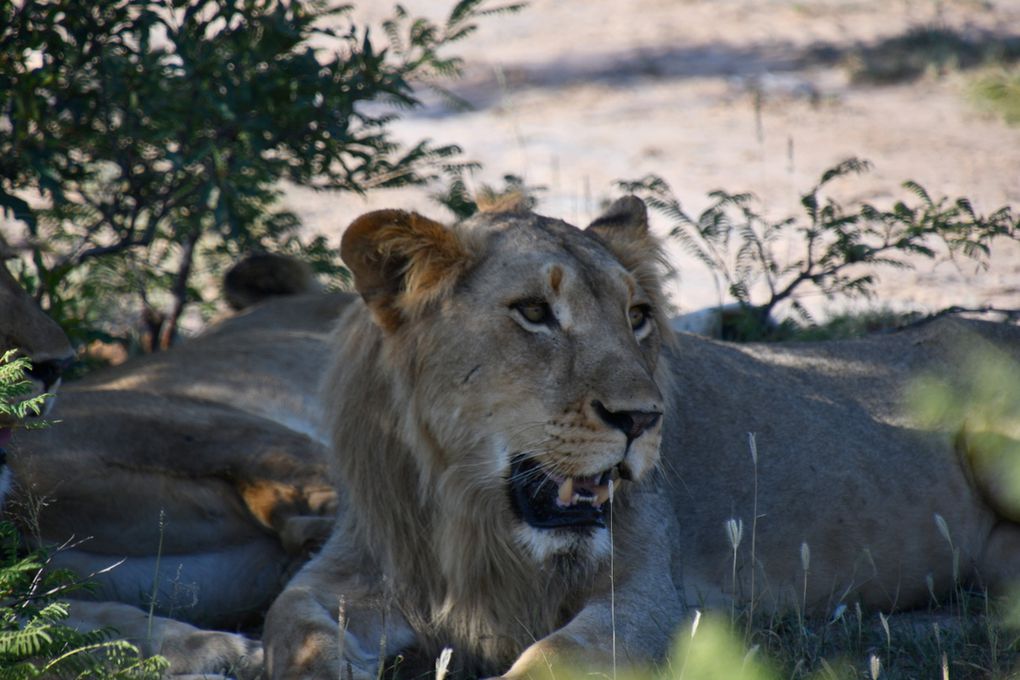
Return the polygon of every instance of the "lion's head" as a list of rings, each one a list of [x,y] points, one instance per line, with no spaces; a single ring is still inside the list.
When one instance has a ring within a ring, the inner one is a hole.
[[[41,310],[34,300],[23,290],[6,266],[5,261],[17,255],[0,237],[0,355],[7,350],[17,349],[33,363],[28,377],[31,383],[31,391],[20,398],[29,398],[47,392],[55,391],[62,371],[73,359],[73,351],[61,328]],[[11,439],[15,423],[0,414],[0,509],[9,484],[4,449]]]
[[[660,284],[661,254],[656,240],[649,234],[644,204],[632,197],[620,200],[586,230],[526,212],[484,213],[452,228],[402,210],[373,212],[356,220],[345,233],[341,251],[365,303],[341,321],[335,365],[327,378],[327,400],[337,405],[332,421],[351,530],[398,580],[412,569],[415,583],[425,583],[426,616],[443,618],[456,629],[458,617],[449,613],[486,592],[482,608],[528,596],[537,568],[547,569],[542,578],[571,590],[608,556],[609,489],[619,489],[614,522],[625,521],[626,481],[643,479],[657,465],[664,403],[657,363],[661,343],[669,336]],[[561,611],[538,616],[534,626],[552,625]]]

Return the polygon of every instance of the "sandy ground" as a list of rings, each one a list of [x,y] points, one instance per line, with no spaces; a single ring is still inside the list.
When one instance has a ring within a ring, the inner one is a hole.
[[[1020,35],[1020,2],[844,0],[714,0],[535,0],[521,14],[484,19],[478,33],[455,47],[468,63],[465,77],[450,88],[473,105],[473,111],[459,111],[434,98],[393,127],[398,138],[410,142],[423,138],[462,145],[466,157],[484,164],[472,182],[496,184],[508,172],[544,187],[538,210],[582,225],[597,213],[601,203],[618,195],[614,182],[654,173],[666,178],[689,213],[705,207],[709,190],[754,191],[772,217],[795,214],[799,193],[809,188],[824,169],[851,155],[871,160],[875,169],[865,177],[843,180],[833,191],[842,200],[866,200],[883,206],[908,195],[898,189],[902,180],[915,179],[936,196],[969,196],[984,213],[1006,204],[1020,205],[1020,128],[1011,128],[978,107],[966,94],[973,72],[952,72],[896,86],[853,86],[838,57],[853,49],[923,25],[942,24],[975,35]],[[882,271],[877,304],[928,311],[950,305],[1020,307],[1020,246],[1006,243],[995,249],[991,268],[984,272],[969,264],[919,262],[916,272]],[[424,189],[376,193],[369,200],[288,190],[288,203],[312,229],[336,236],[356,214],[378,207],[404,207],[443,217]],[[680,275],[672,285],[673,300],[681,312],[716,303],[719,297],[707,271],[673,244],[669,248]],[[441,18],[452,2],[407,2],[411,12]],[[359,11],[359,19],[377,21],[388,14],[386,2]],[[815,295],[803,299],[814,310],[834,307]],[[665,233],[666,221],[655,215],[653,227]]]

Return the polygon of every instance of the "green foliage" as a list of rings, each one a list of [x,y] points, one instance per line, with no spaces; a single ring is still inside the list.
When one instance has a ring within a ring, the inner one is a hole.
[[[877,266],[912,268],[905,255],[933,259],[942,252],[952,256],[958,254],[984,262],[993,239],[1020,237],[1020,222],[1008,206],[987,215],[979,215],[966,198],[934,200],[922,186],[910,180],[903,185],[915,203],[899,201],[886,211],[862,202],[849,208],[822,193],[833,180],[868,171],[869,163],[851,158],[825,171],[817,184],[801,197],[804,216],[772,221],[760,212],[751,193],[710,192],[711,205],[698,215],[687,214],[664,179],[651,175],[636,181],[618,182],[622,190],[640,194],[653,209],[668,218],[673,238],[712,272],[718,287],[739,303],[746,314],[734,327],[733,340],[765,339],[774,334],[771,316],[779,303],[788,303],[801,321],[812,323],[811,317],[796,296],[810,290],[827,296],[870,297],[874,292]],[[788,244],[800,244],[798,253],[786,257]],[[763,297],[755,292],[756,286],[766,291]]]
[[[18,350],[9,350],[0,355],[0,423],[11,423],[27,427],[40,427],[41,423],[22,424],[27,417],[40,415],[46,399],[49,395],[40,395],[27,399],[20,398],[31,391],[31,383],[25,376],[30,367],[28,358],[18,356]]]
[[[61,570],[43,571],[49,560],[43,551],[21,553],[19,533],[13,523],[0,520],[0,680],[24,680],[43,677],[154,679],[160,678],[167,665],[161,657],[142,660],[137,648],[122,640],[111,640],[111,630],[80,632],[64,625],[69,615],[68,605],[57,598],[76,587],[73,575]],[[10,351],[0,356],[0,422],[14,421],[15,425],[31,414],[39,415],[44,397],[21,400],[30,385],[24,376],[29,362]]]
[[[1001,116],[1005,122],[1011,125],[1020,125],[1020,68],[999,69],[986,73],[975,80],[971,87],[971,94],[980,104]]]
[[[959,363],[966,368],[953,380],[938,374],[924,375],[909,386],[908,401],[913,407],[917,420],[927,428],[954,434],[957,449],[966,456],[970,468],[982,488],[992,479],[991,488],[986,490],[997,510],[1010,517],[1020,505],[1020,364],[1006,354],[991,349],[979,341],[959,348]]]
[[[111,630],[80,632],[64,624],[69,616],[68,604],[56,599],[73,587],[73,578],[69,573],[59,571],[43,572],[47,556],[39,551],[20,556],[18,532],[10,522],[0,521],[0,617],[0,680],[25,680],[37,678],[156,679],[160,678],[167,667],[166,661],[160,657],[142,659],[137,648],[125,641],[111,639]]]
[[[876,309],[867,309],[857,312],[838,313],[817,324],[802,326],[793,323],[781,324],[776,328],[777,340],[818,341],[856,338],[883,332],[889,332],[900,329],[912,323],[920,321],[922,315],[918,313],[900,313],[887,308],[880,307]]]
[[[300,255],[338,281],[342,273],[337,252],[323,238],[305,239],[296,216],[279,208],[280,181],[316,189],[355,192],[427,181],[459,152],[458,147],[422,141],[403,149],[388,134],[394,107],[411,108],[420,104],[410,85],[458,74],[461,61],[441,54],[442,48],[472,32],[474,18],[496,11],[513,11],[517,5],[486,8],[481,0],[461,0],[443,25],[411,17],[400,7],[384,27],[390,46],[380,50],[366,29],[347,20],[349,8],[315,0],[111,0],[88,4],[74,0],[0,0],[0,207],[24,223],[32,255],[20,273],[23,283],[78,341],[100,336],[109,315],[136,316],[141,309],[163,346],[171,340],[184,307],[212,288],[204,278],[247,252],[271,250]]]
[[[715,615],[702,618],[699,612],[691,625],[680,633],[673,654],[669,672],[662,680],[727,680],[731,678],[742,678],[746,680],[772,680],[777,677],[764,661],[756,656],[757,648],[747,649],[723,617]]]

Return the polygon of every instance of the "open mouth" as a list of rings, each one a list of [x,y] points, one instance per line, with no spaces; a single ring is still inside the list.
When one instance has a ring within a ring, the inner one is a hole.
[[[517,516],[532,527],[544,529],[565,528],[579,529],[605,527],[610,497],[610,484],[620,478],[617,468],[608,469],[598,474],[584,477],[562,477],[544,469],[532,459],[527,457],[518,457],[512,462],[509,483],[510,502]]]

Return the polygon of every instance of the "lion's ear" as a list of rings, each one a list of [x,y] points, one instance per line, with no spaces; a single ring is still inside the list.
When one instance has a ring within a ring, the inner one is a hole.
[[[639,284],[652,299],[658,322],[664,330],[668,325],[665,315],[668,303],[662,289],[663,280],[672,271],[659,240],[649,229],[647,208],[644,202],[635,196],[630,195],[617,200],[599,217],[590,224],[586,231],[594,234],[624,267],[634,275]]]
[[[446,226],[415,213],[397,210],[380,210],[361,216],[350,225],[343,235],[341,246],[341,257],[353,274],[355,286],[371,310],[377,323],[385,330],[392,332],[408,317],[420,310],[449,288],[468,264],[468,253],[457,234]]]
[[[633,270],[639,267],[642,262],[650,256],[655,257],[658,253],[658,242],[649,232],[647,209],[644,202],[636,196],[628,195],[617,200],[609,206],[607,210],[587,227],[587,231],[594,232],[606,246],[626,268]]]

